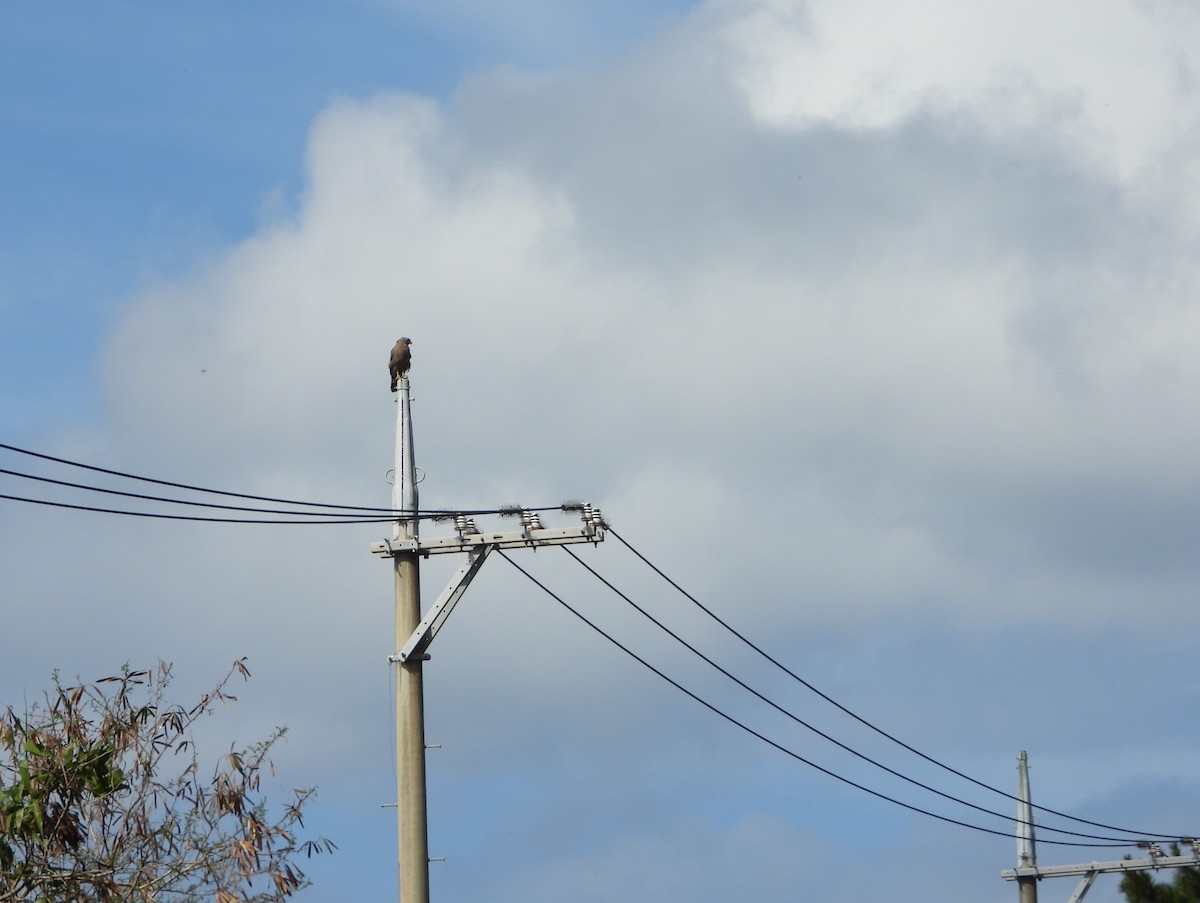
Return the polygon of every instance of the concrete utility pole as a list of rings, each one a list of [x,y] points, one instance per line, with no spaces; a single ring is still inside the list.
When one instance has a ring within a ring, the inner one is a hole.
[[[1023,750],[1018,753],[1018,813],[1017,836],[1017,861],[1018,869],[1036,869],[1035,841],[1027,753]],[[1019,898],[1019,903],[1037,903],[1038,896],[1037,875],[1026,875],[1017,879]]]
[[[396,748],[399,897],[401,903],[430,903],[429,862],[423,692],[423,664],[430,656],[425,652],[491,551],[496,550],[604,541],[606,528],[600,511],[585,503],[564,505],[562,509],[580,512],[582,527],[554,529],[544,528],[537,513],[517,508],[507,512],[520,517],[521,530],[482,534],[469,517],[455,516],[455,535],[428,539],[419,538],[419,511],[409,381],[405,375],[395,378],[397,413],[392,508],[396,516],[391,539],[372,544],[372,553],[392,559],[394,571],[395,652],[388,660],[396,667]],[[443,553],[467,553],[467,560],[422,618],[419,567],[420,558]]]
[[[1027,754],[1022,750],[1018,756],[1018,785],[1017,868],[1003,871],[1000,876],[1006,880],[1018,882],[1019,903],[1037,903],[1037,882],[1043,878],[1062,877],[1080,877],[1080,881],[1066,903],[1081,903],[1097,877],[1101,874],[1200,866],[1200,840],[1193,838],[1180,838],[1179,844],[1191,847],[1191,854],[1182,856],[1164,856],[1158,842],[1141,841],[1135,844],[1149,852],[1149,858],[1124,860],[1059,866],[1037,866],[1036,858]]]
[[[423,693],[423,663],[427,656],[419,655],[404,661],[394,661],[396,688],[397,807],[400,899],[406,903],[429,903],[429,870]],[[410,386],[407,377],[397,380],[397,414],[392,507],[400,516],[392,529],[397,548],[404,541],[418,541],[418,497],[412,428]],[[396,648],[400,648],[416,629],[421,619],[419,564],[419,551],[415,548],[398,549],[392,554],[394,570],[394,604]]]

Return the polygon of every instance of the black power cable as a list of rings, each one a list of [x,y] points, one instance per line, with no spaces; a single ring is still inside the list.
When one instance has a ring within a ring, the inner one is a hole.
[[[687,641],[637,603],[589,565],[567,547],[563,546],[563,550],[594,577],[667,635],[730,680],[795,723],[861,760],[899,779],[942,798],[982,813],[1009,821],[1014,820],[1010,814],[994,811],[942,791],[898,771],[856,750],[802,719],[749,685]],[[1146,839],[1143,834],[1132,838],[1124,838],[1083,833],[1039,824],[1037,829],[1065,835],[1093,840],[1120,842],[1130,845]]]
[[[334,516],[363,519],[372,522],[381,520],[380,515],[384,509],[380,509],[379,513],[349,514],[339,510],[332,512],[308,510],[298,511],[278,509],[240,506],[180,499],[129,492],[102,487],[59,480],[27,473],[0,468],[1,474],[58,486],[140,500],[166,503],[186,506],[254,513],[280,514],[298,517],[327,517]],[[90,510],[107,510],[105,509],[86,509]],[[387,520],[392,518],[381,518]]]
[[[196,486],[147,477],[74,461],[24,449],[0,442],[0,449],[60,464],[127,479],[196,492],[270,503],[343,510],[387,513],[389,509],[331,504],[266,497]]]
[[[707,607],[666,574],[611,527],[606,525],[607,531],[620,541],[626,548],[710,618],[781,671],[836,708],[876,733],[926,761],[981,788],[997,794],[1009,800],[1020,802],[1018,797],[970,776],[920,751],[855,713],[818,689],[754,643]],[[1074,816],[1047,807],[1031,804],[1031,808],[1043,813],[1098,828],[1136,836],[1144,839],[1175,840],[1188,835],[1177,835],[1135,831]]]
[[[358,517],[347,512],[364,512],[368,522],[374,514],[382,521],[400,520],[395,510],[387,508],[333,504],[268,497],[203,487],[153,478],[83,463],[0,443],[0,449],[56,463],[131,480],[195,492],[276,504],[327,509],[318,516],[330,516],[330,512],[336,512],[339,517]],[[91,491],[102,492],[161,502],[264,513],[289,513],[299,517],[303,512],[277,512],[269,509],[243,508],[124,493],[89,485],[68,483],[8,470],[0,470],[0,473]],[[508,514],[518,510],[517,505],[483,509],[431,509],[415,512],[420,519],[433,519],[464,515]],[[518,509],[535,512],[546,512],[560,510],[565,506],[552,505]],[[133,512],[110,511],[79,506],[83,510],[96,510],[105,513],[129,514]],[[29,499],[1,496],[15,500],[34,501]],[[213,518],[196,518],[204,520],[222,520]],[[274,521],[247,521],[269,523]]]
[[[57,508],[115,515],[179,521],[236,524],[305,525],[338,525],[372,523],[391,523],[398,519],[393,517],[342,519],[322,519],[299,520],[232,518],[169,514],[165,513],[102,508],[5,494],[0,494],[0,499]]]
[[[501,550],[496,552],[540,589],[593,630],[643,666],[681,692],[731,724],[788,756],[832,778],[877,798],[908,810],[947,823],[984,833],[1012,839],[1011,832],[991,829],[935,813],[904,802],[867,787],[821,766],[765,736],[717,707],[686,688],[630,649],[590,620],[519,565]],[[1132,846],[1133,842],[1113,843],[1086,843],[1069,841],[1045,840],[1046,844],[1077,847],[1103,847],[1107,848]]]
[[[277,514],[301,520],[265,519],[195,516],[105,508],[13,495],[0,495],[0,499],[44,506],[125,516],[214,523],[279,524],[306,523],[316,525],[367,523],[385,523],[411,519],[438,520],[454,517],[498,514],[505,515],[519,511],[546,512],[564,509],[563,505],[522,508],[518,506],[474,509],[423,509],[411,514],[402,514],[392,509],[330,504],[268,497],[202,487],[138,475],[82,463],[0,443],[1,449],[64,465],[127,479],[189,491],[241,499],[324,510],[295,511],[223,504],[150,495],[73,482],[2,468],[0,474],[78,490],[159,503],[247,513]]]

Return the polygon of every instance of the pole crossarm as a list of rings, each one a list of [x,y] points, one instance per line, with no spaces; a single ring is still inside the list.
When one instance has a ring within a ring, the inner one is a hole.
[[[1175,868],[1191,866],[1200,866],[1200,856],[1194,854],[1186,856],[1162,856],[1143,859],[1129,859],[1105,862],[1095,862],[1088,864],[1053,866],[1040,866],[1005,870],[1001,872],[1001,877],[1010,881],[1023,877],[1047,878],[1058,877],[1083,876],[1093,873],[1097,874],[1127,872],[1166,868]]]
[[[370,549],[373,554],[390,558],[399,552],[418,552],[424,557],[434,554],[465,552],[484,546],[503,549],[512,548],[528,548],[586,542],[595,543],[603,541],[605,532],[603,527],[598,525],[587,525],[580,527],[546,529],[526,529],[514,531],[454,535],[429,539],[393,539],[372,543]]]
[[[605,539],[604,521],[597,517],[586,519],[582,527],[548,529],[537,525],[514,531],[485,533],[460,531],[455,535],[429,539],[395,538],[372,543],[372,554],[394,558],[401,555],[416,553],[422,556],[466,551],[468,559],[451,578],[443,592],[429,609],[405,644],[388,660],[394,664],[428,658],[426,650],[467,589],[489,554],[495,549],[533,548],[581,543],[599,543]]]

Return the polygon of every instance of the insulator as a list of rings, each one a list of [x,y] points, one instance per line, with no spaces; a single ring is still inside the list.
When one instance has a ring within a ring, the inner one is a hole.
[[[594,525],[598,527],[603,527],[604,525],[603,517],[600,509],[593,509],[591,513]]]
[[[531,526],[532,516],[530,512],[522,509],[520,515],[522,526],[527,529]]]
[[[582,519],[585,525],[590,526],[593,524],[594,519],[593,508],[589,502],[582,505],[581,512]]]
[[[475,522],[471,517],[466,519],[465,531],[467,534],[476,535],[480,533],[480,532]]]
[[[456,515],[454,519],[454,529],[460,534],[467,532],[468,525],[470,522],[465,515]]]
[[[533,512],[530,516],[529,521],[529,527],[532,529],[543,529],[543,527],[540,516],[537,512]]]

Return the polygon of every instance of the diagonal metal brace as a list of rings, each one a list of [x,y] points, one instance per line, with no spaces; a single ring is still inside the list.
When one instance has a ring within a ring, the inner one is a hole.
[[[447,585],[400,651],[388,658],[391,663],[404,662],[414,657],[421,657],[481,567],[485,559],[495,546],[486,544],[473,547],[468,553],[468,559],[451,578]]]
[[[1083,876],[1079,884],[1069,899],[1067,903],[1080,903],[1094,882],[1098,874],[1098,871],[1091,871]]]

